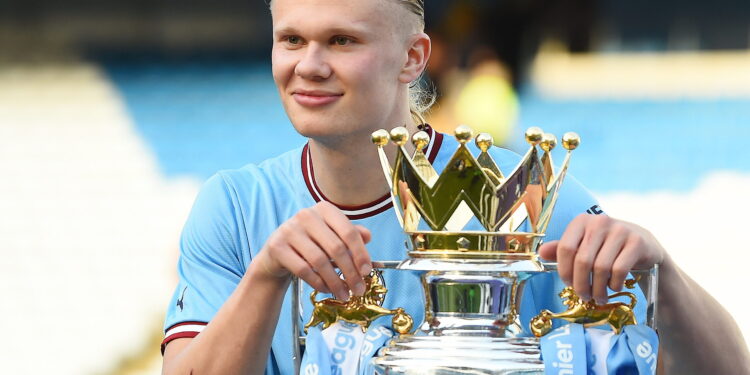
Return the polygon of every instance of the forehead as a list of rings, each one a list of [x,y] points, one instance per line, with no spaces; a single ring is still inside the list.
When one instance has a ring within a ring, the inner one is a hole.
[[[271,7],[274,30],[285,29],[322,29],[345,30],[350,29],[363,32],[376,32],[381,31],[385,28],[391,30],[398,21],[400,14],[394,13],[399,11],[399,7],[393,0],[272,0]]]

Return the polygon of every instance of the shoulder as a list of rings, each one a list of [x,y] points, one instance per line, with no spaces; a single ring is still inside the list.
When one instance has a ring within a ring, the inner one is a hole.
[[[203,189],[211,191],[218,197],[222,196],[230,201],[243,215],[251,215],[255,212],[267,212],[285,204],[299,197],[304,186],[301,169],[301,163],[302,147],[284,153],[278,156],[264,161],[258,164],[248,164],[240,168],[221,170],[208,180]]]
[[[279,156],[265,161],[259,164],[249,164],[240,168],[221,170],[205,181],[198,194],[183,229],[180,242],[183,255],[202,259],[215,257],[220,253],[222,258],[230,259],[234,269],[241,269],[262,246],[266,239],[298,202],[299,188],[290,182],[295,172],[300,174],[298,160],[295,164],[294,159],[300,155],[300,150],[293,150]]]
[[[233,201],[246,219],[253,219],[259,215],[270,218],[274,218],[280,213],[282,217],[287,211],[303,203],[306,191],[305,182],[302,175],[301,159],[303,154],[303,147],[299,147],[272,158],[268,159],[258,164],[249,164],[240,168],[218,171],[217,175],[226,185],[226,189],[230,191]]]
[[[215,175],[220,177],[228,186],[238,191],[243,191],[261,188],[269,188],[276,184],[295,181],[300,173],[300,168],[302,151],[302,147],[299,147],[272,158],[266,160],[258,164],[248,164],[240,168],[221,170]]]
[[[257,164],[249,164],[237,169],[227,169],[219,171],[207,180],[203,185],[195,201],[188,224],[196,224],[213,227],[220,225],[234,229],[244,226],[244,222],[259,215],[266,217],[273,217],[270,211],[274,211],[279,201],[288,201],[290,195],[294,195],[295,185],[300,185],[292,182],[297,174],[301,174],[299,167],[300,163],[298,159],[301,154],[301,147]]]

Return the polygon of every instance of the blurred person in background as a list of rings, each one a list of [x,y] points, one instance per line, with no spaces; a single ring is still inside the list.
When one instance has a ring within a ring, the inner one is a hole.
[[[506,146],[518,120],[520,106],[517,92],[521,86],[525,73],[524,68],[536,53],[544,36],[550,36],[567,46],[570,52],[588,52],[591,31],[593,27],[595,2],[591,0],[528,1],[520,0],[497,1],[485,0],[457,1],[438,1],[428,11],[433,23],[427,31],[433,42],[433,57],[427,68],[430,77],[434,79],[440,89],[436,104],[427,116],[430,123],[438,130],[449,133],[456,124],[470,124],[479,131],[490,133],[498,144]]]
[[[501,57],[489,38],[485,36],[486,29],[484,19],[495,14],[492,5],[485,3],[454,2],[442,4],[441,15],[427,32],[432,37],[433,55],[427,69],[430,77],[436,81],[440,90],[435,104],[427,116],[430,123],[435,129],[444,132],[451,132],[456,124],[469,124],[478,131],[492,134],[496,144],[506,145],[517,120],[519,107],[518,99],[512,83],[513,75]]]
[[[261,164],[219,173],[203,185],[181,237],[180,278],[165,323],[163,373],[172,374],[292,373],[288,287],[293,274],[314,288],[342,299],[363,293],[363,276],[371,272],[371,259],[389,255],[386,248],[401,252],[402,231],[391,215],[379,215],[390,207],[388,190],[369,136],[375,130],[404,124],[412,134],[421,128],[430,134],[436,160],[443,160],[454,151],[437,143],[451,141],[417,121],[423,108],[410,104],[409,86],[423,73],[431,52],[431,40],[424,32],[422,0],[272,0],[271,5],[274,31],[273,74],[285,109],[296,131],[310,139],[306,146]],[[584,298],[606,299],[606,287],[620,290],[629,270],[661,264],[659,302],[662,373],[741,373],[750,365],[745,344],[733,320],[717,303],[677,267],[656,239],[646,229],[602,215],[582,214],[593,199],[575,185],[567,184],[569,190],[567,215],[578,205],[580,215],[570,217],[556,212],[559,241],[549,241],[539,251],[544,258],[558,261],[560,277]],[[518,158],[496,147],[499,164],[512,165]],[[394,290],[396,303],[407,298],[403,288]],[[341,280],[329,261],[334,260],[345,277]],[[550,287],[550,295],[560,288]]]

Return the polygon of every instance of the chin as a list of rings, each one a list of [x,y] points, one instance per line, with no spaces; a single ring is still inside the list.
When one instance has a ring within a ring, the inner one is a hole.
[[[347,120],[352,116],[315,113],[294,113],[289,116],[296,131],[304,137],[315,139],[334,139],[348,136],[365,130],[356,125],[365,125],[355,119]]]
[[[336,119],[332,116],[323,116],[317,115],[313,116],[309,115],[291,115],[290,119],[296,131],[303,136],[309,138],[328,138],[338,136],[344,131],[343,127],[337,123]]]

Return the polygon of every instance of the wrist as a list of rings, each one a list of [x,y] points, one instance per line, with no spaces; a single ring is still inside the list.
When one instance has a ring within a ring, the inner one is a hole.
[[[278,287],[287,287],[291,281],[292,277],[291,273],[284,269],[279,267],[274,267],[270,264],[272,260],[268,258],[265,252],[261,251],[256,258],[252,260],[243,279],[253,279],[253,283],[259,283],[272,284]]]

